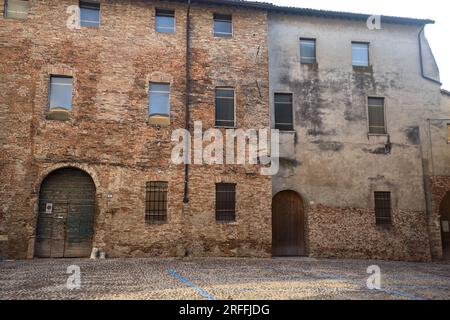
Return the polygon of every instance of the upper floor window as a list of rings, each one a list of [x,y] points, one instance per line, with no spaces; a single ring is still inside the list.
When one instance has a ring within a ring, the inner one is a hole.
[[[223,87],[221,88],[216,88],[215,93],[215,125],[218,127],[235,127],[235,101],[234,88],[229,88]]]
[[[282,131],[294,131],[293,116],[293,95],[289,93],[275,93],[274,99],[275,113],[275,129]]]
[[[311,39],[301,38],[300,41],[300,55],[301,59],[300,60],[302,64],[315,64],[316,62],[316,41],[315,39]]]
[[[99,27],[100,25],[100,4],[97,2],[89,2],[81,1],[79,2],[80,12],[80,24],[81,26],[90,27]]]
[[[170,10],[156,9],[156,20],[155,18],[156,30],[158,32],[167,33],[171,33],[175,32],[175,12],[174,10]]]
[[[232,17],[231,15],[223,14],[214,14],[214,36],[219,37],[232,37],[233,32],[232,23]]]
[[[369,65],[369,43],[357,42],[352,42],[352,65],[358,67],[368,67]]]
[[[152,224],[159,223],[163,223],[167,221],[168,192],[168,182],[147,182],[146,187],[146,192],[145,215],[145,222]]]
[[[158,116],[169,117],[170,111],[170,104],[169,100],[170,94],[170,84],[166,83],[150,83],[149,96],[149,116]]]
[[[216,186],[216,221],[221,222],[234,222],[236,219],[236,184],[224,183],[217,183]]]
[[[369,129],[369,134],[387,134],[387,130],[385,120],[385,98],[378,98],[368,97],[368,107]]]
[[[5,17],[9,18],[20,19],[26,19],[29,11],[30,6],[30,2],[26,0],[5,0],[4,7],[4,13]]]
[[[375,192],[374,194],[375,206],[375,211],[376,225],[384,226],[388,226],[392,224],[391,217],[391,193],[389,192]]]
[[[55,109],[59,109],[72,110],[72,86],[73,78],[65,76],[54,76],[52,75],[50,79],[50,93],[49,106],[50,110]]]

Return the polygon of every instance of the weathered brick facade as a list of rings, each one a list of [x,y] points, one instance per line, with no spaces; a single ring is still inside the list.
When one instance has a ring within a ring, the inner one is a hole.
[[[185,127],[186,4],[166,1],[101,1],[101,27],[70,30],[66,27],[67,7],[78,1],[32,1],[27,20],[0,18],[0,57],[1,61],[0,112],[1,171],[0,176],[0,256],[15,258],[33,257],[35,231],[40,184],[47,175],[58,168],[71,167],[82,169],[93,178],[96,188],[96,207],[93,246],[104,249],[109,257],[209,255],[232,256],[269,256],[271,239],[270,220],[271,178],[260,176],[258,167],[219,166],[205,167],[193,165],[190,169],[190,203],[183,204],[184,165],[171,164],[170,155],[174,144],[171,140],[172,130]],[[204,130],[214,125],[214,87],[224,85],[236,87],[236,121],[239,128],[260,128],[269,126],[267,32],[266,11],[228,7],[193,5],[191,9],[191,121],[202,121]],[[73,76],[73,106],[69,121],[48,120],[48,84],[50,74]],[[168,181],[168,223],[159,225],[149,225],[144,222],[146,181]],[[170,127],[158,128],[148,124],[148,91],[150,82],[170,82]],[[218,224],[215,220],[215,182],[232,182],[237,184],[237,221],[230,224]],[[234,38],[215,38],[212,33],[214,12],[233,14]],[[155,33],[155,7],[175,9],[175,33]]]

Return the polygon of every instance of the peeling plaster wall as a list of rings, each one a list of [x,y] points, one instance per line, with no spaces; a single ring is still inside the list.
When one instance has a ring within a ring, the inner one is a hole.
[[[306,236],[309,240],[309,252],[311,256],[359,257],[401,260],[427,260],[431,258],[427,227],[427,201],[424,188],[428,188],[425,177],[432,175],[428,118],[449,118],[449,111],[442,107],[439,86],[421,77],[418,40],[419,26],[383,24],[381,30],[370,31],[363,22],[279,14],[269,14],[269,48],[271,120],[274,124],[273,97],[276,92],[293,92],[295,132],[281,134],[282,170],[273,180],[273,194],[289,189],[299,192],[308,203]],[[368,131],[367,96],[385,97],[388,136],[369,136]],[[393,227],[387,231],[375,226],[373,191],[392,191]],[[370,42],[370,67],[363,70],[353,70],[351,41]],[[317,66],[300,65],[300,37],[317,39]],[[436,172],[449,173],[449,148],[439,142],[433,153]],[[427,66],[435,61],[425,61]],[[440,136],[445,132],[438,128]]]

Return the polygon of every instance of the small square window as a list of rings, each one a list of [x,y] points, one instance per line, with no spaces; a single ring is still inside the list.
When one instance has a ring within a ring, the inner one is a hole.
[[[227,88],[221,87],[223,88],[216,88],[215,95],[215,125],[218,127],[235,127],[235,96],[233,88]]]
[[[275,111],[275,129],[282,131],[294,131],[293,118],[293,98],[292,94],[279,93],[275,93],[274,101]]]
[[[30,2],[26,0],[5,0],[4,7],[4,16],[8,18],[19,19],[25,19],[27,18],[30,7]]]
[[[232,22],[232,17],[231,15],[219,14],[214,14],[214,36],[219,37],[232,37],[233,33]]]
[[[81,1],[79,2],[80,12],[80,25],[86,27],[97,27],[97,29],[100,25],[100,4],[96,2],[87,2]]]
[[[72,84],[73,80],[72,77],[60,76],[51,76],[50,81],[50,93],[49,106],[50,110],[61,109],[68,111],[72,109]]]
[[[156,9],[156,16],[155,20],[156,26],[156,30],[157,32],[168,33],[174,33],[175,31],[175,11],[173,10],[168,10]]]
[[[301,40],[300,38],[300,47],[301,63],[304,64],[315,64],[316,62],[316,40],[314,39],[306,39],[302,38]]]
[[[376,98],[368,97],[368,106],[369,128],[369,134],[375,134],[373,135],[379,134],[384,135],[382,134],[387,134],[387,130],[385,122],[385,102],[384,98]]]
[[[369,65],[369,43],[356,42],[352,42],[352,65],[358,67],[368,67]]]

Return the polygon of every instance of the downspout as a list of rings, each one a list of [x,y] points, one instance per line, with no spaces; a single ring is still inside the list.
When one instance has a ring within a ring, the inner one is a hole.
[[[426,76],[424,72],[423,59],[422,48],[422,44],[421,37],[424,31],[426,25],[423,25],[418,35],[419,53],[420,60],[421,76],[425,79],[432,82],[437,84],[441,85],[443,84],[439,81],[430,77]]]
[[[190,16],[191,0],[187,0],[188,8],[187,6],[186,27],[186,69],[185,71],[186,75],[185,96],[185,129],[190,133],[190,111],[189,107],[190,103]],[[183,201],[185,204],[189,203],[189,164],[185,162],[185,170],[184,175],[185,173],[184,186],[184,194]],[[191,146],[186,140],[186,147]],[[185,151],[189,153],[185,147]]]

